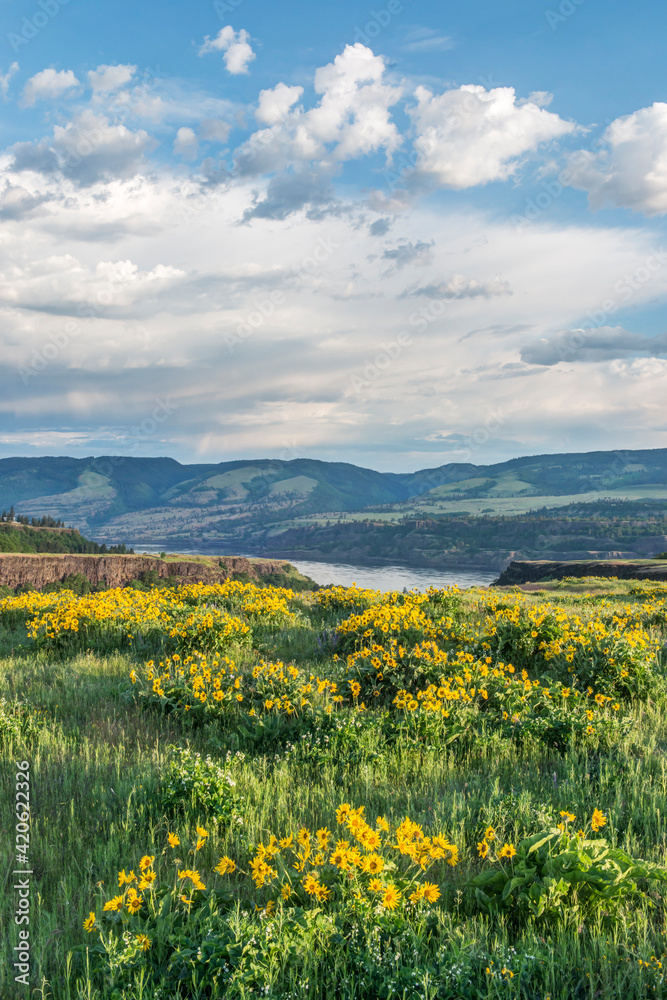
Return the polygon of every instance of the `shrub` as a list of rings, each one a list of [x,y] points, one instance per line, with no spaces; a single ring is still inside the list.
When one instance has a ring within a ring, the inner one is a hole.
[[[219,824],[228,825],[241,822],[242,799],[236,790],[236,784],[227,768],[211,760],[210,756],[204,759],[199,753],[172,745],[168,748],[173,752],[161,790],[159,804],[161,810],[170,814],[181,812],[195,816],[210,816],[215,818]]]
[[[522,841],[516,850],[512,844],[506,844],[496,851],[492,849],[494,831],[490,827],[477,848],[485,863],[485,870],[466,885],[474,890],[475,902],[488,912],[507,911],[513,919],[528,918],[563,924],[579,924],[581,920],[599,915],[607,921],[618,914],[624,903],[646,896],[637,883],[644,880],[667,881],[667,868],[633,858],[621,849],[610,847],[606,839],[590,839],[583,829],[571,834],[567,827],[576,817],[567,811],[560,813],[564,820],[558,827],[536,833]],[[606,824],[606,817],[596,808],[590,825],[594,834]]]
[[[38,736],[40,719],[35,711],[26,712],[21,704],[16,702],[10,703],[4,697],[0,701],[0,746],[4,746],[14,741],[28,741]]]
[[[407,818],[393,827],[381,816],[372,825],[364,818],[364,808],[342,804],[337,810],[337,819],[348,839],[335,843],[335,835],[326,828],[270,835],[265,843],[256,844],[250,858],[222,856],[214,869],[206,871],[199,852],[207,843],[208,831],[198,826],[196,845],[189,849],[171,832],[164,849],[155,848],[118,873],[118,891],[89,914],[83,926],[93,938],[75,950],[83,963],[88,954],[94,981],[104,985],[104,996],[121,1000],[123,990],[140,974],[145,985],[168,987],[170,997],[225,996],[224,984],[234,981],[247,987],[264,982],[268,972],[279,964],[301,962],[308,951],[327,952],[334,941],[339,946],[354,927],[375,925],[389,931],[395,919],[400,925],[422,920],[441,896],[440,887],[425,876],[435,864],[457,866],[458,848],[440,833],[425,837],[420,826]],[[281,931],[280,946],[262,932],[274,918]],[[235,910],[240,898],[255,914]],[[189,864],[180,859],[191,855]]]

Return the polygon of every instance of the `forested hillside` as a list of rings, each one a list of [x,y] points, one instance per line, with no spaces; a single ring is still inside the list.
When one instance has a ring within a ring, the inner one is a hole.
[[[126,548],[125,543],[109,546],[91,541],[85,538],[75,529],[63,529],[39,528],[21,525],[17,526],[11,523],[0,523],[0,553],[49,553],[64,554],[68,553],[93,554],[125,554],[134,550]]]
[[[651,558],[667,549],[667,501],[639,502],[626,501],[577,504],[515,516],[454,516],[390,523],[359,521],[289,529],[279,534],[266,533],[254,543],[258,549],[288,558],[317,558],[335,561],[378,565],[396,562],[420,566],[445,567],[464,566],[500,569],[508,559],[566,559]]]

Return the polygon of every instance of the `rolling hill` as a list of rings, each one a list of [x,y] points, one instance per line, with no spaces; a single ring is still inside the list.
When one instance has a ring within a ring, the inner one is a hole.
[[[99,542],[112,543],[120,539],[136,547],[237,552],[278,549],[278,536],[288,530],[317,528],[348,520],[400,523],[407,518],[442,518],[453,514],[514,515],[549,506],[564,506],[578,499],[636,499],[667,500],[667,449],[523,457],[489,466],[455,463],[411,473],[382,473],[346,463],[331,463],[311,459],[234,461],[215,464],[183,465],[173,459],[112,456],[77,459],[63,457],[0,459],[0,507],[14,506],[18,513],[62,518]]]

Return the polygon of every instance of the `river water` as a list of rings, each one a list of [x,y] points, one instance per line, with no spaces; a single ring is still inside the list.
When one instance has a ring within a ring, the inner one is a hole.
[[[499,572],[476,570],[443,570],[395,565],[376,567],[361,566],[353,564],[333,563],[291,558],[287,560],[302,573],[321,585],[334,584],[348,586],[354,583],[361,587],[385,591],[417,590],[421,592],[427,591],[429,587],[444,588],[455,584],[462,588],[477,586],[488,586],[498,578]],[[213,555],[209,552],[182,549],[181,554],[200,555]],[[139,554],[160,554],[156,551],[145,549],[139,544],[134,550]],[[243,552],[233,554],[254,558],[259,558],[253,554]]]
[[[351,564],[343,564],[290,559],[293,566],[319,584],[339,584],[348,586],[355,582],[358,586],[384,591],[418,590],[422,593],[432,586],[442,588],[456,584],[462,588],[474,586],[487,586],[498,578],[499,573],[473,570],[443,570],[403,566],[364,567]]]

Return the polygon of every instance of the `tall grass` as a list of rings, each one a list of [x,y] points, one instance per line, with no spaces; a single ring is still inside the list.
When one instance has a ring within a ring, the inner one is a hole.
[[[37,734],[27,738],[4,732],[0,773],[0,854],[5,890],[0,908],[1,998],[33,996],[63,1000],[172,1000],[140,979],[114,994],[94,980],[72,949],[94,942],[81,929],[102,883],[112,894],[119,872],[172,829],[184,839],[197,818],[212,834],[202,854],[202,865],[266,838],[271,831],[335,825],[335,806],[344,801],[365,806],[368,815],[399,819],[407,814],[430,829],[446,829],[464,860],[445,886],[443,905],[410,925],[372,924],[341,929],[336,944],[323,956],[315,944],[323,931],[314,920],[298,930],[275,921],[270,931],[253,917],[251,899],[240,898],[235,916],[239,935],[272,934],[276,952],[263,971],[263,985],[221,980],[212,993],[195,986],[183,996],[334,998],[354,1000],[479,997],[573,998],[662,996],[667,926],[661,894],[628,909],[612,927],[600,919],[574,929],[555,931],[476,913],[459,886],[479,869],[475,846],[485,825],[495,826],[500,840],[513,842],[557,820],[561,809],[586,817],[598,805],[608,817],[607,835],[632,855],[667,864],[667,700],[660,691],[651,701],[633,703],[633,730],[608,752],[552,751],[536,742],[520,745],[482,730],[475,739],[439,751],[400,742],[388,745],[366,726],[353,759],[340,761],[321,752],[314,763],[296,745],[300,737],[261,749],[217,723],[193,729],[180,716],[162,714],[139,703],[127,676],[138,661],[132,655],[87,653],[70,657],[26,650],[25,632],[4,633],[0,666],[0,695],[39,715]],[[208,815],[166,821],[159,808],[160,789],[172,743],[227,761],[232,754],[237,791],[243,799],[243,827],[217,827]],[[14,896],[12,890],[15,762],[24,758],[31,764],[31,989],[15,984],[12,965]],[[283,629],[273,637],[272,653],[322,670],[317,638],[321,620],[311,628]]]

